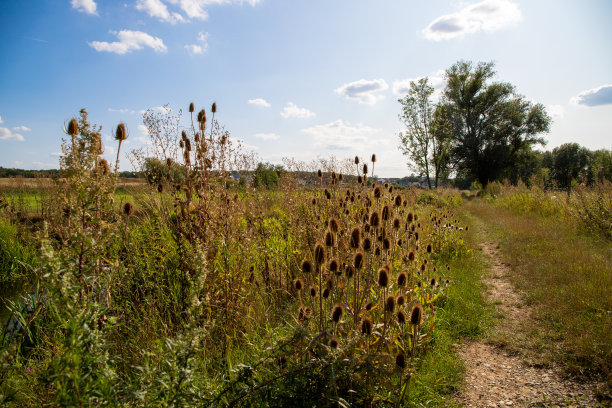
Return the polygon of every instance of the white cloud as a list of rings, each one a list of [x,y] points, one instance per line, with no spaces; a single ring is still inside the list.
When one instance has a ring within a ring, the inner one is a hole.
[[[254,135],[256,136],[254,137],[265,140],[277,140],[281,137],[277,134],[273,133],[258,133]]]
[[[134,114],[135,112],[134,110],[126,109],[118,109],[108,108],[107,110],[110,112],[120,113],[127,114]]]
[[[119,54],[125,54],[135,50],[139,50],[145,47],[151,48],[156,52],[166,53],[167,48],[161,39],[140,31],[122,30],[118,32],[119,33],[111,31],[111,33],[116,34],[119,40],[115,42],[108,42],[94,41],[87,43],[92,47],[98,51],[113,52]]]
[[[257,99],[252,99],[248,100],[248,103],[254,105],[267,108],[271,106],[269,102],[262,98],[255,98]]]
[[[141,124],[137,126],[137,128],[140,133],[145,136],[148,136],[149,134],[148,128],[145,125]]]
[[[80,12],[84,12],[84,13],[93,15],[97,15],[97,5],[95,1],[93,0],[71,0],[71,4],[73,8]]]
[[[24,132],[31,131],[31,129],[25,126],[16,126],[12,128],[13,129],[11,130]]]
[[[1,115],[0,118],[0,124],[4,123],[3,122]]]
[[[176,24],[178,22],[184,22],[186,21],[183,16],[179,13],[174,12],[170,12],[165,4],[160,0],[138,0],[136,4],[136,9],[146,12],[150,17],[158,18],[160,20],[164,22],[168,22],[172,24]]]
[[[522,16],[519,5],[509,0],[485,0],[466,7],[456,12],[440,16],[429,24],[423,31],[426,38],[436,41],[445,40],[466,35],[480,31],[494,31],[516,23],[521,20]]]
[[[353,126],[349,122],[345,122],[341,120],[337,120],[327,124],[314,126],[306,129],[302,129],[302,132],[312,136],[315,142],[315,147],[336,150],[342,150],[353,149],[357,147],[362,148],[375,142],[372,136],[381,130],[364,125],[360,123]]]
[[[25,140],[23,136],[22,135],[17,133],[13,133],[10,129],[4,127],[0,127],[0,140],[12,140],[23,141]]]
[[[301,108],[296,105],[293,102],[289,102],[283,109],[280,113],[284,118],[308,118],[316,115],[315,113],[305,108]]]
[[[207,8],[212,5],[241,4],[247,3],[254,6],[261,2],[261,0],[168,0],[168,2],[174,5],[178,5],[183,12],[191,19],[206,20],[208,17],[208,13]]]
[[[415,78],[410,78],[399,80],[394,81],[392,85],[392,90],[395,95],[402,96],[406,95],[410,89],[410,83],[418,81],[425,77],[417,77]],[[427,76],[429,80],[429,84],[435,89],[434,94],[444,88],[445,84],[444,76],[446,71],[442,70],[438,70],[433,72]]]
[[[572,104],[579,105],[583,105],[591,107],[612,104],[612,84],[607,84],[599,87],[583,91],[576,96],[571,98],[570,101]]]
[[[559,105],[548,105],[546,109],[549,115],[554,118],[563,118],[564,114],[565,111],[563,106]]]
[[[197,42],[198,40],[199,44],[191,44],[183,46],[188,50],[191,55],[200,54],[206,53],[208,46],[208,44],[207,39],[209,34],[200,32],[197,37]]]
[[[383,91],[389,88],[387,82],[383,79],[370,80],[362,79],[346,84],[345,84],[335,90],[335,92],[346,97],[348,99],[355,100],[359,102],[359,103],[372,105],[385,97],[382,95],[376,95],[377,92]]]

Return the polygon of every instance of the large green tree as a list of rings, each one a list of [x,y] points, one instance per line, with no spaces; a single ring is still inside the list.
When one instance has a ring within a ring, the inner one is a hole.
[[[495,75],[493,63],[479,63],[474,66],[471,62],[459,61],[446,71],[447,84],[437,109],[441,110],[440,119],[450,129],[451,145],[451,160],[459,174],[479,181],[484,186],[490,181],[499,180],[512,174],[512,169],[533,145],[545,143],[537,134],[549,131],[550,119],[542,104],[534,104],[517,94],[510,83],[490,82]]]
[[[400,143],[400,149],[409,160],[409,165],[418,172],[419,176],[423,176],[427,179],[428,187],[432,188],[432,174],[434,182],[436,188],[440,179],[445,173],[446,155],[447,149],[446,134],[439,125],[435,126],[434,113],[435,104],[430,100],[435,89],[429,85],[428,77],[410,83],[410,90],[404,98],[398,100],[402,106],[402,111],[399,116],[406,127],[406,131],[399,133]]]

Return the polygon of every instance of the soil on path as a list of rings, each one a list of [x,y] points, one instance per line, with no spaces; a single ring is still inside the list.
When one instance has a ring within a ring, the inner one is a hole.
[[[527,354],[515,349],[504,348],[484,341],[474,341],[457,346],[457,352],[466,365],[465,388],[458,394],[457,402],[467,407],[593,407],[602,406],[597,404],[592,386],[562,379],[556,369],[549,367],[542,368],[528,363]],[[514,288],[509,279],[510,270],[506,264],[501,261],[497,245],[490,242],[482,242],[481,247],[491,266],[489,273],[484,280],[488,289],[486,295],[488,301],[496,305],[497,312],[501,318],[494,330],[495,337],[502,338],[525,335],[524,327],[532,319],[522,297]]]

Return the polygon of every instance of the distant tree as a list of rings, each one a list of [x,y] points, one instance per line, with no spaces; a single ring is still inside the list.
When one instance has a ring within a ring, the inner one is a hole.
[[[437,187],[445,163],[444,159],[447,145],[443,139],[435,136],[445,136],[442,127],[436,128],[434,121],[434,112],[435,104],[430,100],[435,88],[429,85],[428,78],[424,77],[416,82],[412,81],[407,95],[403,98],[398,100],[402,106],[402,111],[399,116],[406,127],[406,131],[399,133],[400,149],[404,155],[408,157],[410,166],[422,176],[426,178],[429,188],[432,188],[431,177],[433,173],[434,186]]]
[[[167,162],[161,160],[153,157],[147,157],[144,161],[143,172],[148,183],[152,184],[156,184],[164,182],[169,182],[180,183],[186,178],[186,172],[184,166],[179,163],[172,163],[170,167],[168,166]]]
[[[495,74],[493,63],[480,63],[474,66],[470,62],[460,61],[446,70],[447,83],[439,108],[444,110],[444,118],[451,127],[451,158],[457,171],[463,175],[477,180],[484,186],[490,181],[500,179],[508,174],[510,167],[515,166],[524,150],[536,144],[544,144],[544,140],[536,135],[549,130],[550,120],[542,104],[534,104],[517,95],[512,84],[498,82],[488,83]]]
[[[592,152],[591,157],[591,162],[589,168],[589,182],[600,182],[604,180],[604,179],[612,182],[612,150],[601,149]]]
[[[253,183],[255,188],[260,188],[273,189],[277,187],[283,167],[279,165],[275,165],[268,163],[263,163],[259,162],[257,166],[254,176]]]
[[[571,181],[579,178],[588,178],[588,170],[591,160],[591,152],[577,143],[566,143],[552,150],[553,163],[551,175],[559,187],[563,188],[567,188],[571,187]]]

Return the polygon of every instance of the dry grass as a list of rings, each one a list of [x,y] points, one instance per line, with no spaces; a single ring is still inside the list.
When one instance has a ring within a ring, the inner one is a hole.
[[[569,225],[556,218],[530,214],[518,214],[511,210],[492,206],[481,200],[474,200],[467,205],[467,209],[473,214],[482,219],[499,241],[504,260],[511,266],[513,283],[527,295],[527,300],[533,311],[538,327],[529,327],[524,329],[535,336],[534,340],[542,349],[544,361],[548,357],[553,361],[562,362],[569,374],[583,377],[596,376],[611,379],[612,359],[612,252],[609,241],[580,232],[576,225]]]

